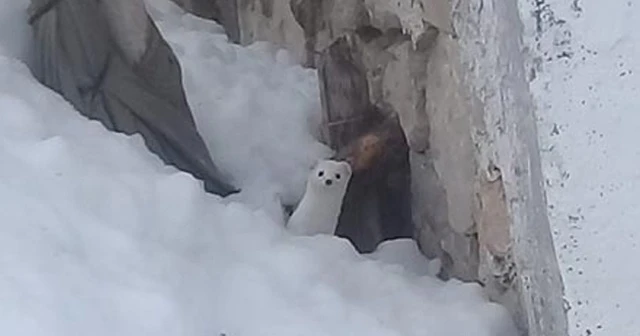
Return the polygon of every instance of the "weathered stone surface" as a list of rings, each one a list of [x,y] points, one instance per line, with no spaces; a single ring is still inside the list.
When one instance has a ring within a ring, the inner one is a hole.
[[[176,3],[187,10],[201,17],[209,19],[213,19],[220,23],[225,29],[230,41],[236,43],[240,42],[240,31],[238,19],[237,0],[172,0]]]
[[[530,335],[567,335],[567,322],[563,304],[563,288],[547,217],[534,112],[525,72],[522,48],[522,26],[515,1],[493,2],[474,0],[457,5],[454,25],[459,38],[461,67],[464,71],[463,82],[470,93],[471,103],[482,108],[481,113],[472,114],[472,134],[476,148],[477,176],[480,181],[483,175],[500,184],[492,188],[480,187],[475,192],[484,193],[484,204],[493,205],[482,209],[485,213],[485,225],[489,219],[495,223],[486,229],[493,232],[501,231],[500,238],[509,229],[510,247],[499,239],[481,242],[481,250],[489,255],[484,266],[500,276],[495,277],[488,288],[495,289],[502,285],[506,290],[502,293],[490,293],[513,310],[520,325],[527,327]],[[509,226],[501,222],[504,210],[503,206],[507,209]],[[502,197],[500,187],[505,191]]]
[[[381,29],[398,28],[402,28],[411,38],[415,42],[433,26],[439,30],[448,34],[453,34],[453,29],[451,17],[452,9],[451,1],[447,0],[400,0],[392,1],[370,0],[364,0],[373,24]]]
[[[306,59],[305,38],[304,31],[296,21],[291,11],[289,1],[287,0],[237,0],[237,11],[238,22],[240,29],[240,44],[246,44],[256,41],[270,41],[290,51],[298,61],[302,62]]]
[[[419,153],[412,151],[410,155],[412,178],[412,205],[413,219],[416,224],[416,236],[421,248],[428,257],[438,257],[443,259],[445,276],[453,276],[465,280],[473,280],[477,279],[478,260],[477,239],[475,235],[456,232],[450,225],[449,212],[456,210],[447,200],[447,191],[441,177],[435,167],[434,157],[430,151]]]
[[[221,15],[219,5],[219,1],[215,0],[209,1],[187,0],[172,0],[177,4],[195,14],[204,18],[211,19],[219,19]]]
[[[344,147],[356,137],[365,132],[372,125],[372,120],[376,118],[376,113],[370,101],[367,76],[358,51],[354,46],[353,37],[348,35],[339,38],[323,52],[318,62],[318,72],[323,115],[324,139],[331,148],[338,149]]]
[[[368,16],[364,4],[360,1],[324,0],[290,0],[290,8],[298,25],[304,30],[305,41],[303,43],[306,54],[305,60],[305,64],[309,66],[314,66],[316,55],[333,43],[335,39],[340,37],[353,31],[357,28],[368,26]]]
[[[388,104],[397,112],[408,139],[411,149],[417,152],[423,152],[428,148],[430,132],[426,108],[426,73],[428,58],[426,53],[415,53],[411,41],[404,41],[389,48],[389,52],[393,55],[393,59],[384,68],[382,76],[382,101]]]
[[[434,165],[447,192],[447,204],[456,206],[449,209],[448,217],[450,227],[460,234],[471,233],[475,230],[472,213],[473,209],[473,188],[475,177],[475,161],[474,144],[471,138],[471,125],[470,114],[483,112],[469,105],[468,93],[462,81],[461,69],[455,65],[458,58],[457,42],[449,36],[441,35],[427,65],[426,98],[426,111],[431,125],[429,142],[432,149]]]

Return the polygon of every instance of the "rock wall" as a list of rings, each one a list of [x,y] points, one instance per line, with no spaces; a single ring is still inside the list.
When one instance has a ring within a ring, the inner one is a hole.
[[[398,116],[408,144],[411,176],[412,216],[416,238],[426,256],[443,258],[446,273],[459,279],[482,282],[490,298],[508,307],[523,330],[534,336],[566,335],[566,320],[562,298],[563,290],[548,223],[532,103],[524,70],[521,24],[515,1],[453,0],[237,0],[232,7],[224,0],[227,8],[235,8],[236,12],[216,14],[230,32],[237,31],[238,41],[245,44],[258,40],[268,40],[288,49],[302,64],[312,67],[323,66],[321,60],[330,52],[348,50],[366,76],[365,85],[360,85],[371,106],[384,114]],[[198,12],[197,2],[212,3],[216,0],[175,0]]]

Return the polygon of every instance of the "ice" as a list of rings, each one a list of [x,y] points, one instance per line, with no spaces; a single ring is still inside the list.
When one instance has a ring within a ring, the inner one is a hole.
[[[3,40],[0,55],[0,237],[0,334],[41,336],[100,335],[208,336],[293,335],[381,335],[514,336],[512,322],[503,308],[485,300],[478,285],[443,281],[358,255],[347,240],[328,236],[294,237],[256,201],[247,204],[205,193],[199,180],[164,164],[146,149],[140,137],[113,133],[80,115],[63,99],[38,83],[10,49],[11,43]],[[244,186],[249,186],[246,196],[267,200],[277,195],[294,200],[300,192],[308,164],[327,153],[312,136],[317,100],[313,73],[287,62],[286,57],[261,45],[250,48],[230,47],[214,25],[186,15],[167,2],[158,0],[151,7],[155,17],[162,17],[163,31],[174,41],[182,41],[188,96],[216,160]],[[0,18],[19,14],[12,0],[0,0]],[[268,196],[259,195],[262,186]]]

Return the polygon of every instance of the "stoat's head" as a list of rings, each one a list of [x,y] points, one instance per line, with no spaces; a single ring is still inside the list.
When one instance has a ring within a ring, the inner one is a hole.
[[[345,191],[352,174],[351,166],[347,162],[343,161],[323,160],[318,163],[308,176],[308,188],[312,188],[317,191],[333,194],[340,197],[343,195]]]

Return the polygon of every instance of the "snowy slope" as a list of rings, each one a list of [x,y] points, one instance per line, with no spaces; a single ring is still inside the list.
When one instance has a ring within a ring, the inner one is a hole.
[[[325,236],[294,238],[260,209],[253,211],[248,206],[203,193],[200,183],[188,175],[166,166],[146,150],[140,137],[109,133],[100,124],[86,120],[60,97],[37,83],[16,56],[23,55],[24,35],[0,35],[0,255],[0,335],[111,335],[194,335],[279,335],[394,335],[501,336],[513,335],[513,327],[504,309],[485,301],[477,285],[452,281],[444,283],[432,277],[415,275],[408,269],[359,256],[346,240]],[[252,125],[251,115],[261,124],[269,121],[268,113],[290,113],[297,110],[304,115],[292,122],[293,135],[279,130],[290,145],[272,141],[262,143],[264,153],[286,152],[296,164],[284,169],[246,154],[243,144],[219,138],[228,148],[211,150],[230,171],[240,165],[256,165],[274,176],[290,170],[292,179],[305,173],[304,163],[323,153],[321,148],[312,155],[305,151],[316,147],[310,134],[300,131],[309,126],[306,109],[314,100],[305,93],[314,79],[299,68],[280,63],[282,77],[266,84],[263,72],[275,64],[260,59],[258,52],[236,47],[230,53],[200,55],[210,62],[223,62],[216,57],[230,57],[217,70],[228,75],[211,74],[206,86],[187,85],[192,104],[213,91],[197,92],[210,88],[236,88],[237,92],[201,102],[238,115],[210,117],[223,124],[216,126],[207,125],[206,115],[198,115],[203,132],[245,124]],[[163,24],[168,36],[183,28],[175,40],[188,40],[191,33],[203,36],[212,26],[197,28],[198,21],[160,0],[154,2],[155,14],[182,25]],[[278,97],[277,110],[264,109],[254,116],[250,110],[267,98],[247,97],[240,87],[250,82],[245,76],[258,77],[251,92],[259,97],[263,89]],[[22,4],[11,0],[0,0],[0,18],[23,18]],[[267,132],[238,138],[254,145],[275,135],[275,130],[254,125],[252,132]],[[25,29],[22,19],[0,21],[0,31]],[[208,36],[213,44],[200,47],[231,50],[217,32]],[[277,178],[274,188],[293,193],[297,182]],[[251,172],[233,173],[242,182]],[[194,59],[187,68],[205,59]],[[204,134],[210,141],[217,135]]]
[[[637,288],[640,280],[640,271],[635,260],[640,253],[640,204],[637,197],[640,192],[640,99],[640,35],[637,28],[640,21],[640,3],[624,0],[594,1],[572,1],[544,0],[540,1],[521,1],[522,12],[528,29],[528,44],[531,48],[534,79],[532,85],[538,106],[539,128],[551,222],[566,289],[566,297],[571,335],[636,335],[640,329],[640,321],[636,317],[640,299]]]

